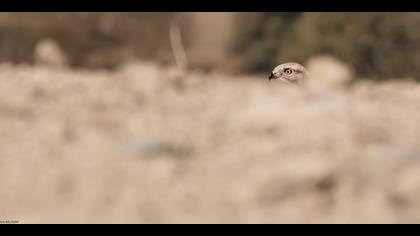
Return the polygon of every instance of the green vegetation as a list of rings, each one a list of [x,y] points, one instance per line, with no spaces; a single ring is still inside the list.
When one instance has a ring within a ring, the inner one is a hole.
[[[420,14],[416,13],[246,13],[240,16],[238,27],[233,52],[244,56],[247,60],[246,68],[253,70],[266,70],[277,64],[287,61],[305,62],[311,56],[318,54],[330,54],[354,66],[359,75],[378,79],[396,77],[414,76],[419,78],[420,72],[420,30],[418,26],[420,22]]]

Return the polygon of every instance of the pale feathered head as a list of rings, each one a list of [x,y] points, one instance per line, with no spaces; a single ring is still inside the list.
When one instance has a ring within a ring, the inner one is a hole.
[[[284,82],[291,83],[295,84],[303,82],[307,77],[308,76],[308,72],[305,67],[298,63],[284,63],[274,68],[269,77],[269,81],[273,80],[271,79],[276,79],[280,80]]]

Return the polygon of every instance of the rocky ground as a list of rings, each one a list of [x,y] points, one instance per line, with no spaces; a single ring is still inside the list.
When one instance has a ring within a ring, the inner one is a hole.
[[[240,78],[215,74],[190,73],[182,85],[172,82],[170,70],[148,63],[132,63],[112,72],[4,64],[0,66],[0,220],[18,220],[22,223],[420,223],[420,85],[413,82],[358,82],[348,87],[325,90],[298,88],[256,77]]]

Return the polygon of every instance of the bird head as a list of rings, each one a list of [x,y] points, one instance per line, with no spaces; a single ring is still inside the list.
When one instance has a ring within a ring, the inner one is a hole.
[[[288,83],[294,83],[294,84],[302,82],[307,76],[308,72],[305,67],[300,64],[296,63],[284,63],[274,68],[270,75],[269,76],[269,82],[273,79],[277,79]]]

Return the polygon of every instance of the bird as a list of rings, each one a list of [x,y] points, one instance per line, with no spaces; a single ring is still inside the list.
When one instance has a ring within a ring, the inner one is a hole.
[[[308,71],[305,67],[298,63],[294,62],[287,62],[289,63],[284,63],[279,65],[273,69],[268,78],[269,80],[270,81],[274,79],[283,81],[284,82],[291,84],[300,84],[305,81],[308,77]]]

